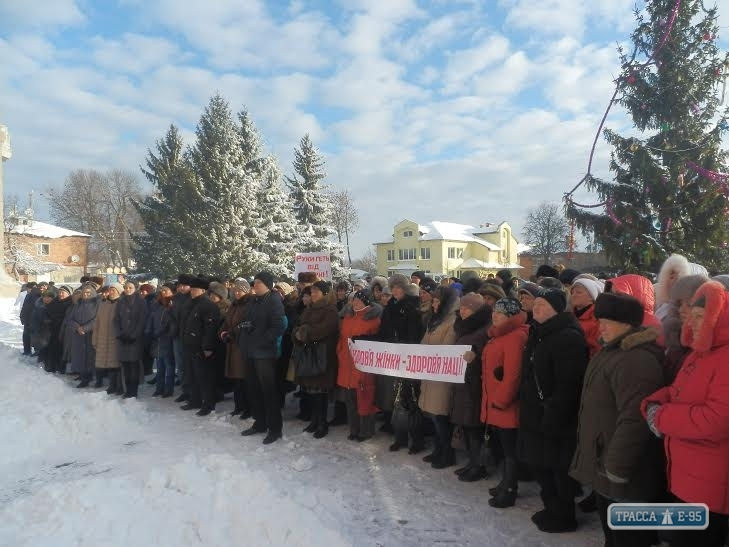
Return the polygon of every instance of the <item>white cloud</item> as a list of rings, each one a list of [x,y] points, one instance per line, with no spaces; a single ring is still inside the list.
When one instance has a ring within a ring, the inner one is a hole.
[[[8,29],[22,27],[29,27],[33,28],[63,26],[75,26],[83,23],[87,20],[75,0],[54,0],[50,2],[45,2],[41,6],[22,0],[3,0],[0,4],[0,28],[4,27]]]
[[[477,46],[467,49],[451,52],[448,56],[448,60],[444,75],[444,92],[454,94],[464,91],[471,82],[472,78],[480,73],[485,69],[504,59],[508,54],[510,45],[507,38],[500,35],[492,35],[487,37]]]

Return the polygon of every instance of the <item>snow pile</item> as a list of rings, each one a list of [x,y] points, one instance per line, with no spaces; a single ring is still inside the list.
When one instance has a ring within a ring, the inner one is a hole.
[[[67,484],[48,484],[30,495],[15,500],[4,508],[0,545],[67,545],[95,547],[102,545],[153,545],[157,546],[218,545],[295,545],[301,547],[326,545],[330,547],[350,545],[340,534],[326,527],[312,510],[297,504],[281,493],[262,473],[250,470],[247,465],[228,455],[212,455],[199,459],[189,455],[184,461],[169,468],[153,469],[143,481],[130,475],[104,480],[81,479]],[[27,517],[40,512],[42,518],[33,519]]]
[[[71,390],[67,383],[60,378],[45,373],[40,367],[18,366],[17,350],[0,345],[0,362],[7,364],[2,368],[3,380],[0,384],[0,439],[12,439],[11,443],[2,442],[0,448],[0,463],[8,463],[47,453],[61,443],[78,444],[93,439],[98,439],[108,435],[111,423],[116,436],[120,428],[134,432],[142,425],[149,422],[149,413],[141,402],[110,398],[105,392],[91,393]]]

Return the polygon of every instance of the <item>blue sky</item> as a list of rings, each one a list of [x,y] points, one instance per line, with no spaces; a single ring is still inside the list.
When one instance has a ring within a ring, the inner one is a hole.
[[[69,172],[77,168],[124,168],[138,173],[147,151],[172,122],[180,126],[189,143],[197,121],[210,96],[219,91],[235,110],[246,107],[285,173],[290,173],[293,148],[306,132],[327,158],[328,183],[335,189],[349,188],[355,195],[362,223],[353,242],[353,257],[392,234],[392,226],[404,218],[425,222],[437,220],[475,224],[508,220],[519,234],[527,209],[543,200],[556,201],[584,175],[590,145],[618,72],[616,43],[627,40],[633,24],[631,0],[332,0],[327,2],[235,0],[121,0],[117,1],[59,0],[37,3],[3,0],[0,4],[0,121],[9,127],[15,156],[5,164],[6,195],[24,198],[32,188],[38,195],[50,186],[60,186]],[[595,171],[604,173],[610,149],[600,145]],[[630,126],[618,109],[608,121],[617,130]],[[729,0],[719,1],[722,22],[729,16]]]

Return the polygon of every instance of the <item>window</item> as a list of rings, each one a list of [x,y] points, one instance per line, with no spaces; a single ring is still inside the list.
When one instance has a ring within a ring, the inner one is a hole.
[[[431,257],[431,249],[429,248],[421,248],[420,251],[420,259],[423,260],[429,260]]]
[[[448,258],[451,259],[459,258],[463,258],[463,249],[461,248],[453,247],[449,247],[448,250]]]
[[[411,230],[405,230],[403,233],[403,237],[412,237],[413,235],[413,231]]]
[[[50,253],[50,245],[48,244],[38,244],[37,247],[37,252],[39,256],[48,256]]]
[[[404,260],[415,260],[417,257],[417,249],[414,248],[410,249],[399,249],[399,260],[403,261]]]
[[[390,262],[395,261],[395,250],[393,249],[387,251],[387,261]]]

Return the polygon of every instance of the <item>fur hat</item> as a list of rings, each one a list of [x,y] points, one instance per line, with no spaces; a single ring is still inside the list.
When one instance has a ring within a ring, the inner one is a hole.
[[[507,281],[511,279],[512,279],[513,275],[511,271],[507,269],[501,269],[496,273],[496,277],[502,280],[503,281]]]
[[[536,274],[537,278],[542,277],[549,277],[558,278],[559,272],[553,267],[547,264],[543,264],[538,267]]]
[[[478,291],[480,295],[485,296],[489,296],[493,298],[498,301],[498,300],[506,298],[506,294],[502,287],[496,284],[492,283],[484,283]]]
[[[178,277],[177,284],[180,285],[190,286],[193,278],[193,276],[188,274],[179,274]]]
[[[476,293],[468,293],[460,298],[460,307],[470,309],[471,311],[475,311],[479,309],[485,305],[484,299],[480,294]]]
[[[569,285],[573,284],[576,277],[580,275],[580,272],[574,269],[567,268],[559,274],[558,278],[561,283],[565,285]]]
[[[242,290],[246,292],[246,293],[250,292],[251,287],[249,283],[246,279],[242,278],[239,277],[234,280],[233,286],[234,290]]]
[[[225,285],[216,281],[212,281],[209,285],[208,291],[213,294],[218,296],[224,300],[228,298],[228,290]]]
[[[149,293],[147,294],[152,294],[156,292],[155,287],[149,283],[145,283],[145,284],[140,285],[139,290],[142,291]]]
[[[118,295],[119,296],[123,294],[123,287],[121,283],[116,282],[108,284],[109,288],[113,288],[117,291]]]
[[[169,281],[164,283],[163,283],[162,287],[165,287],[169,289],[174,293],[176,290],[176,284],[173,282]]]
[[[370,286],[372,289],[376,285],[377,285],[382,289],[387,286],[388,286],[388,279],[382,276],[375,276],[371,281]]]
[[[566,297],[564,291],[560,289],[549,288],[549,289],[542,288],[536,296],[536,298],[541,298],[547,301],[554,310],[558,313],[564,312],[566,308]]]
[[[347,294],[351,292],[352,288],[352,284],[348,281],[346,280],[342,280],[336,283],[336,285],[335,290],[339,291],[340,289],[345,291]]]
[[[299,272],[297,276],[297,281],[300,283],[314,283],[319,280],[315,272]]]
[[[729,322],[729,294],[720,282],[711,280],[700,286],[694,298],[692,306],[702,300],[705,312],[700,331],[696,334],[691,330],[691,321],[684,323],[681,337],[682,346],[689,347],[698,352],[705,352],[710,350],[714,345],[717,327],[724,328]]]
[[[607,319],[630,325],[634,327],[638,327],[643,323],[644,317],[644,310],[641,302],[637,299],[629,295],[612,293],[602,293],[597,297],[594,307],[594,316],[598,319]]]
[[[104,282],[104,278],[100,276],[94,276],[92,277],[88,280],[94,283],[100,287],[103,286]]]
[[[368,287],[367,281],[363,279],[358,279],[354,281],[353,286],[353,290],[357,290],[357,288],[361,288],[363,289]]]
[[[702,285],[708,281],[708,277],[701,275],[687,275],[678,279],[671,288],[669,296],[671,302],[677,304],[681,301],[689,301],[695,294],[701,285]]]
[[[273,274],[267,271],[261,271],[254,277],[254,281],[257,280],[261,281],[264,285],[268,287],[269,290],[272,290],[274,285],[274,278]],[[301,274],[298,275],[301,277]]]
[[[190,280],[189,286],[192,288],[202,289],[208,291],[210,283],[208,279],[204,277],[192,277]]]
[[[522,312],[521,305],[519,301],[514,298],[509,297],[500,299],[494,304],[493,313],[500,313],[508,317],[511,317],[517,315]]]
[[[331,290],[331,285],[328,281],[321,280],[316,282],[312,285],[312,288],[316,288],[320,291],[325,295],[327,295]]]
[[[411,283],[409,278],[402,274],[394,274],[389,278],[388,283],[390,289],[395,287],[399,287],[406,291],[408,287]]]
[[[415,277],[422,281],[426,276],[425,272],[423,271],[416,271],[411,274],[411,278],[414,277]]]
[[[572,289],[576,286],[580,286],[584,288],[590,295],[594,303],[598,297],[604,290],[604,284],[598,281],[594,281],[588,278],[575,278],[572,284]]]
[[[386,295],[391,295],[392,293],[392,291],[389,285],[390,284],[385,284],[382,288],[382,293]]]
[[[135,287],[135,291],[139,286],[139,284],[137,280],[127,278],[123,283],[123,286],[126,286],[127,284],[131,284]],[[92,282],[93,284],[93,281],[89,281]]]
[[[419,296],[420,294],[420,287],[417,285],[413,283],[408,283],[408,284],[405,288],[405,294],[409,296]]]
[[[293,292],[293,287],[288,283],[284,281],[280,281],[276,283],[275,282],[274,288],[276,288],[280,289],[284,296],[286,296]]]
[[[352,299],[357,299],[361,301],[365,306],[369,306],[371,303],[372,295],[370,291],[366,289],[356,291],[352,296]]]

